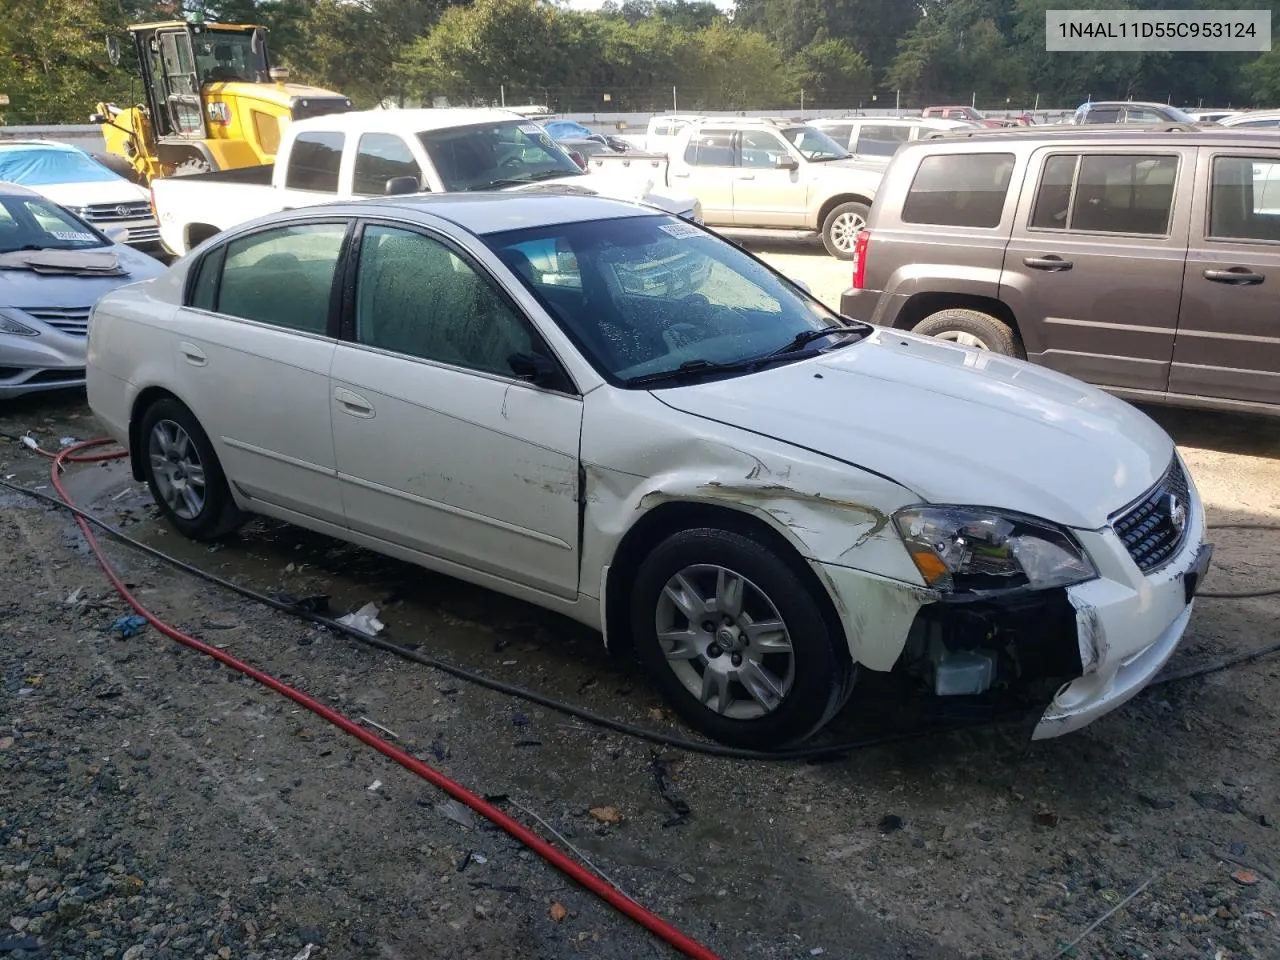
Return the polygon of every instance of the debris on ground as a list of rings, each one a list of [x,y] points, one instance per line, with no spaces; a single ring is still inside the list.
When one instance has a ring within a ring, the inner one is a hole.
[[[368,636],[375,636],[383,630],[385,625],[377,618],[379,610],[376,604],[369,602],[355,612],[344,616],[338,619],[337,623],[351,628]]]
[[[435,809],[442,814],[467,829],[475,829],[476,821],[472,810],[455,799],[450,798],[436,805]]]
[[[271,599],[304,613],[319,614],[326,614],[330,612],[329,595],[315,595],[299,598],[291,594],[283,592],[278,592],[270,595]]]
[[[122,638],[130,638],[140,633],[145,629],[147,622],[145,618],[139,615],[125,615],[116,619],[108,629],[108,633],[116,633]]]
[[[605,824],[616,825],[622,823],[622,817],[616,806],[610,805],[590,808],[589,812],[590,816],[597,821]]]
[[[1242,886],[1255,886],[1259,881],[1259,876],[1251,871],[1241,869],[1232,873],[1232,879]]]
[[[555,923],[560,923],[567,917],[568,911],[560,902],[556,901],[551,904],[548,912],[551,920]]]
[[[660,794],[673,811],[673,816],[663,823],[663,827],[672,827],[685,823],[691,815],[691,810],[687,802],[676,793],[673,782],[673,775],[672,768],[675,762],[659,757],[655,757],[652,763],[655,780]]]
[[[1049,828],[1056,828],[1060,821],[1060,818],[1058,814],[1049,808],[1041,807],[1034,812],[1033,817],[1034,823],[1038,826]]]
[[[905,824],[904,820],[901,816],[894,814],[888,814],[882,818],[878,825],[878,829],[882,834],[886,834],[894,832],[903,828]]]

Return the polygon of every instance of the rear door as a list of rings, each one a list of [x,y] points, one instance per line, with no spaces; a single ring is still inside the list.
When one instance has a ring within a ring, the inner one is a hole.
[[[693,131],[686,145],[682,163],[670,163],[669,176],[672,187],[686,189],[701,202],[705,222],[712,225],[733,225],[733,182],[735,161],[734,136],[733,130],[706,128]]]
[[[1186,261],[1183,293],[1169,389],[1173,393],[1280,405],[1280,150],[1218,150],[1201,147],[1197,173],[1195,201],[1192,209],[1190,250]]]
[[[1162,146],[1155,148],[1124,146],[1105,149],[1043,148],[1032,156],[1001,278],[1001,297],[1017,318],[1029,359],[1101,386],[1160,392],[1167,388],[1180,301],[1196,149]]]

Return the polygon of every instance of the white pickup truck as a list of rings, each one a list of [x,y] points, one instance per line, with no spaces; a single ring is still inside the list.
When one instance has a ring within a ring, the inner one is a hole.
[[[699,199],[706,224],[724,232],[785,231],[793,236],[820,234],[829,253],[841,259],[853,259],[857,233],[863,228],[884,171],[884,164],[857,162],[846,149],[815,127],[797,121],[748,118],[702,118],[682,128],[666,153],[595,155],[588,159],[588,169],[595,175],[620,182],[655,183],[686,191]]]
[[[558,190],[646,202],[680,216],[701,221],[700,207],[696,198],[639,178],[613,183],[589,175],[533,121],[506,110],[435,109],[431,110],[374,110],[329,115],[296,122],[285,131],[273,165],[153,180],[151,197],[164,246],[173,254],[184,254],[210,236],[267,213],[344,199],[411,193],[493,190]]]

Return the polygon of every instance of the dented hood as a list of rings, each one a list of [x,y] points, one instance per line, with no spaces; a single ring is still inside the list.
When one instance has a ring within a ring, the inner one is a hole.
[[[795,444],[885,475],[929,502],[986,506],[1016,511],[1078,528],[1101,529],[1109,516],[1149,489],[1167,469],[1175,447],[1166,433],[1138,409],[1082,382],[1027,363],[934,340],[880,330],[865,340],[809,359],[730,379],[655,392],[655,396],[676,409]]]

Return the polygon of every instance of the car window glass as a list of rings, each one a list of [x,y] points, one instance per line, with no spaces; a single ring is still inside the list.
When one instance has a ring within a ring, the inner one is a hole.
[[[1210,235],[1216,238],[1251,240],[1280,241],[1280,162],[1273,159],[1242,157],[1218,157],[1213,161],[1210,207]]]
[[[646,216],[559,224],[482,237],[539,301],[553,319],[603,374],[620,379],[672,370],[689,361],[731,362],[777,350],[800,332],[830,325],[833,318],[825,309],[733,245],[675,218]]]
[[[316,132],[298,133],[290,151],[286,179],[286,188],[332,193],[337,191],[340,164],[345,135],[335,132]]]
[[[106,242],[90,228],[76,220],[69,214],[47,201],[9,195],[0,197],[0,254],[23,250],[77,250],[107,246]]]
[[[666,123],[656,124],[653,129],[653,132],[655,136],[665,137],[670,135],[670,125]]]
[[[534,352],[530,331],[488,280],[443,244],[419,233],[390,227],[372,226],[366,228],[361,246],[357,279],[356,338],[359,343],[451,365],[507,376],[513,374],[508,360],[513,354]]]
[[[407,143],[398,135],[380,133],[364,134],[359,140],[355,161],[352,191],[356,195],[375,196],[384,195],[387,181],[401,177],[411,177],[422,183],[421,170]]]
[[[1072,230],[1135,234],[1162,235],[1168,233],[1178,161],[1176,156],[1119,155],[1100,154],[1083,156],[1079,165],[1070,226]]]
[[[981,153],[977,154],[940,154],[924,157],[903,205],[902,218],[903,222],[950,226],[989,228],[999,226],[1014,166],[1014,155],[1000,153]]]
[[[1045,161],[1030,226],[1041,229],[1066,229],[1071,196],[1079,155],[1051,155]]]
[[[848,123],[846,124],[824,124],[820,129],[839,144],[848,144],[852,137],[854,129],[854,124]]]
[[[1084,122],[1089,123],[1117,123],[1120,119],[1120,112],[1119,108],[1094,108],[1088,112]]]
[[[1280,118],[1272,119],[1250,120],[1232,124],[1231,126],[1238,127],[1269,128],[1280,127]]]
[[[226,246],[219,246],[205,255],[197,266],[197,272],[195,280],[191,287],[189,306],[198,309],[213,311],[216,305],[218,282]]]
[[[729,131],[703,130],[695,133],[690,139],[685,152],[685,163],[697,166],[713,166],[730,167],[734,165],[733,133]]]
[[[302,224],[263,231],[228,242],[217,300],[217,312],[309,333],[324,334],[327,330],[334,274],[346,228],[344,223]]]
[[[1158,123],[1162,118],[1155,111],[1149,108],[1135,108],[1131,107],[1126,109],[1125,122],[1152,123]]]
[[[752,130],[743,132],[740,137],[740,163],[742,167],[761,168],[773,168],[779,158],[790,156],[785,147],[777,136],[767,131]]]
[[[882,156],[891,156],[901,144],[909,139],[912,127],[906,125],[862,124],[854,153]]]

